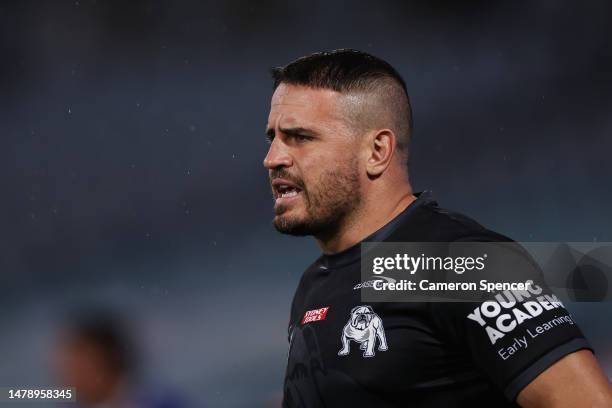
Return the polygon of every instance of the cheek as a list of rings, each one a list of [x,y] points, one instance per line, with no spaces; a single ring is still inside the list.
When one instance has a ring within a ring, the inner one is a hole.
[[[301,152],[294,156],[294,165],[297,171],[293,173],[301,179],[304,184],[306,190],[313,192],[319,191],[324,185],[335,179],[340,175],[347,176],[353,176],[359,164],[359,158],[354,150],[356,146],[344,143],[342,144],[322,144],[311,150]]]

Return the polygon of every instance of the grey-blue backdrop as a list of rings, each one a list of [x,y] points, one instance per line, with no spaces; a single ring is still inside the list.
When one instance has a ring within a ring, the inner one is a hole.
[[[146,372],[154,380],[174,386],[198,404],[225,407],[275,406],[281,389],[286,350],[286,324],[291,296],[302,271],[319,253],[312,239],[279,236],[271,226],[271,202],[266,173],[261,164],[267,149],[264,133],[271,91],[268,69],[310,52],[347,47],[365,50],[390,61],[404,75],[412,98],[415,120],[412,177],[417,190],[431,189],[441,205],[472,215],[485,225],[522,241],[612,241],[612,191],[610,187],[612,139],[612,31],[608,17],[612,11],[610,2],[486,2],[318,1],[302,2],[266,1],[182,2],[76,0],[52,2],[19,1],[0,4],[0,183],[3,195],[0,204],[0,348],[0,385],[51,384],[49,361],[63,310],[93,303],[113,306],[135,322],[146,359]],[[571,306],[611,376],[612,372],[611,304],[583,304]]]

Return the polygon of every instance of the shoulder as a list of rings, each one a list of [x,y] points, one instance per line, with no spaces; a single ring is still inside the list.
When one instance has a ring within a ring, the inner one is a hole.
[[[461,213],[439,207],[436,201],[430,200],[419,205],[405,221],[388,237],[387,241],[403,242],[401,241],[440,242],[470,241],[479,242],[513,242],[511,238],[491,230],[485,227],[473,219]]]

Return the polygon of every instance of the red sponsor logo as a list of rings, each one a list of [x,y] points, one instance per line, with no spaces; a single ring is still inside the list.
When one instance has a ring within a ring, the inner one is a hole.
[[[322,308],[306,311],[301,322],[302,326],[303,325],[310,322],[324,320],[326,317],[329,307],[324,307]]]

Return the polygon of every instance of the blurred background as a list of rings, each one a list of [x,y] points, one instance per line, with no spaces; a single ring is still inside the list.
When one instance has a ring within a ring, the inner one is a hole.
[[[178,396],[198,407],[277,407],[281,393],[287,345],[286,330],[290,302],[301,273],[319,254],[313,239],[281,236],[271,227],[272,201],[262,160],[268,148],[264,134],[271,91],[268,69],[312,52],[348,47],[368,51],[391,62],[405,78],[413,104],[415,128],[412,150],[412,181],[417,191],[429,189],[442,206],[466,213],[490,228],[522,241],[612,241],[612,161],[612,46],[611,3],[605,1],[457,2],[453,1],[307,2],[263,1],[183,2],[77,0],[48,2],[22,1],[0,3],[0,243],[0,386],[50,385],[59,380],[57,354],[74,345],[73,368],[79,365],[77,356],[92,353],[117,341],[104,326],[86,339],[103,339],[94,351],[65,333],[90,333],[70,317],[75,310],[106,309],[125,321],[136,339],[141,388]],[[611,303],[569,305],[595,349],[608,375],[612,375]]]

